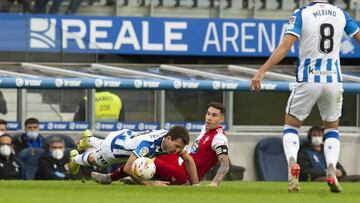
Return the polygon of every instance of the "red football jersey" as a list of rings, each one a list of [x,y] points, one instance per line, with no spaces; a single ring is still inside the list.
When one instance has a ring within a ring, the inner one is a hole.
[[[223,128],[221,126],[213,130],[206,132],[204,125],[201,132],[193,144],[190,149],[190,154],[193,158],[195,162],[198,174],[199,180],[201,180],[210,169],[215,166],[218,161],[216,150],[218,146],[228,145],[227,141],[227,137],[225,136]],[[189,174],[187,172],[186,167],[181,157],[177,154],[166,154],[160,156],[155,159],[156,171],[156,176],[161,180],[168,181],[172,184],[176,184],[180,185],[185,184],[189,184],[190,180]]]
[[[218,158],[215,149],[219,146],[224,145],[228,145],[227,141],[227,137],[226,137],[222,126],[212,130],[205,132],[205,125],[203,128],[200,134],[196,140],[193,144],[190,149],[190,154],[193,158],[195,162],[197,169],[199,180],[201,180],[210,169],[215,166],[218,161]]]

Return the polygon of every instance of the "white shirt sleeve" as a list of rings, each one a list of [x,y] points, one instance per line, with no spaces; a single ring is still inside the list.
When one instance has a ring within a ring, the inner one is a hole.
[[[219,146],[225,145],[228,146],[228,141],[227,137],[223,134],[222,133],[218,133],[213,139],[212,144],[212,149],[214,150]]]

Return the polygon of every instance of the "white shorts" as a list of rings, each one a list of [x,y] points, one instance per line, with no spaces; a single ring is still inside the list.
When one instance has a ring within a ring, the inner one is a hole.
[[[99,167],[106,167],[111,165],[115,163],[118,163],[122,161],[128,157],[131,153],[131,151],[116,149],[118,150],[112,150],[111,147],[112,143],[113,145],[113,140],[117,138],[114,138],[119,135],[123,131],[129,131],[126,129],[123,130],[109,133],[109,134],[102,143],[96,150],[94,153],[95,155],[95,161]]]
[[[304,121],[311,112],[313,106],[317,103],[321,116],[323,121],[331,122],[335,121],[339,119],[341,115],[343,99],[342,95],[343,93],[343,83],[297,83],[288,100],[286,111],[288,114],[295,117],[301,121]]]

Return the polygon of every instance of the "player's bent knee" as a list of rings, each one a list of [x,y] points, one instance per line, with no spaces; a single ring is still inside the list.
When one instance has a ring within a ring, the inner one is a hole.
[[[323,125],[325,129],[329,129],[333,128],[336,129],[339,127],[339,120],[335,120],[337,121],[329,121],[331,122],[327,121],[323,121]]]
[[[88,157],[88,163],[92,165],[95,165],[96,164],[95,160],[95,156],[92,152]]]
[[[289,125],[295,127],[300,128],[302,124],[302,121],[295,117],[289,114],[285,114],[285,125]]]

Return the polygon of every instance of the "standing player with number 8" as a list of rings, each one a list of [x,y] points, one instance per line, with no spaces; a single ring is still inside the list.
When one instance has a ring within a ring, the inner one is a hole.
[[[321,114],[325,131],[325,138],[324,149],[327,165],[327,181],[331,192],[340,192],[341,188],[337,180],[335,172],[340,150],[339,134],[338,129],[342,106],[342,98],[343,88],[339,54],[342,36],[345,32],[348,36],[354,37],[360,44],[360,33],[357,25],[346,12],[335,6],[328,4],[326,0],[310,0],[310,4],[303,8],[297,9],[291,17],[284,37],[280,45],[252,79],[251,87],[253,91],[261,91],[261,81],[264,77],[266,72],[281,61],[285,57],[296,40],[299,40],[299,56],[296,71],[296,84],[288,101],[286,109],[283,142],[284,149],[288,163],[289,171],[289,179],[288,192],[295,192],[300,190],[298,177],[301,169],[297,163],[297,156],[299,148],[299,141],[298,132],[303,122],[310,113],[314,105],[317,104]]]

